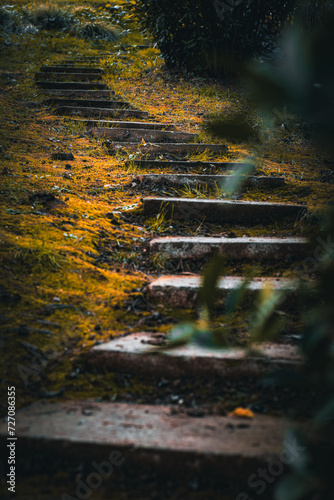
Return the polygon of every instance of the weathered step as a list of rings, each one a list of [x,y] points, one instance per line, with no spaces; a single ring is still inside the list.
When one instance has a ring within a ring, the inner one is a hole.
[[[111,370],[117,372],[134,373],[138,376],[154,375],[156,379],[161,377],[174,378],[190,377],[198,379],[208,375],[215,377],[223,377],[230,380],[245,377],[259,377],[271,371],[300,365],[300,358],[298,350],[295,346],[270,343],[256,346],[259,352],[255,351],[248,355],[245,349],[233,348],[233,338],[227,339],[232,348],[219,349],[203,347],[197,344],[193,343],[166,351],[158,357],[155,353],[147,354],[153,346],[163,345],[164,337],[156,333],[139,332],[92,347],[88,357],[88,365],[98,370]],[[146,353],[143,362],[143,353]]]
[[[61,65],[66,64],[79,64],[94,63],[99,62],[102,58],[103,60],[103,56],[93,56],[89,57],[79,57],[74,59],[70,59],[64,60],[60,62]]]
[[[112,108],[130,107],[130,103],[122,100],[101,100],[95,99],[97,100],[91,99],[62,99],[53,97],[44,101],[43,100],[43,104],[48,105],[72,107],[97,108],[99,109],[104,108],[104,109],[109,108],[114,109]]]
[[[201,277],[196,275],[190,276],[179,275],[175,276],[163,276],[153,281],[148,287],[150,298],[156,302],[178,308],[182,307],[187,308],[193,307],[197,302],[199,289],[201,284]],[[289,291],[292,298],[296,285],[293,280],[284,278],[253,278],[247,286],[247,299],[252,300],[258,292],[268,285],[274,289],[285,290]],[[232,276],[221,278],[218,285],[220,299],[223,299],[231,292],[239,286],[243,279],[242,277]]]
[[[191,169],[200,167],[204,169],[213,167],[217,167],[223,170],[230,170],[239,168],[246,165],[245,163],[237,162],[226,162],[208,161],[168,160],[151,160],[146,158],[138,160],[131,160],[131,164],[139,168],[141,167],[152,168],[152,169],[159,168],[165,169],[166,167],[176,169],[182,168]],[[130,160],[128,160],[124,163],[129,166]]]
[[[40,70],[43,74],[45,77],[44,73],[91,73],[102,74],[102,69],[100,68],[89,67],[65,66],[42,66]]]
[[[296,205],[281,203],[274,203],[247,201],[240,201],[205,199],[153,197],[144,199],[144,214],[147,216],[152,216],[157,214],[163,210],[166,216],[173,216],[174,219],[191,220],[198,219],[222,224],[233,222],[245,225],[251,225],[262,223],[279,222],[286,218],[296,218],[306,211],[306,207],[301,205]]]
[[[64,62],[81,61],[94,61],[97,59],[102,59],[105,57],[114,55],[118,52],[102,52],[93,56],[88,56],[78,55],[74,57],[71,59],[64,59]]]
[[[76,106],[61,106],[56,110],[58,114],[64,115],[75,116],[77,115],[87,117],[95,116],[96,117],[107,118],[105,117],[115,118],[119,117],[124,118],[147,118],[149,115],[149,113],[144,111],[119,108],[112,109],[104,108],[92,108]]]
[[[261,238],[241,237],[237,238],[215,237],[177,237],[169,237],[157,238],[150,241],[150,252],[155,253],[160,253],[169,258],[182,259],[200,259],[210,255],[220,254],[234,260],[256,260],[285,261],[294,258],[304,258],[307,254],[308,247],[306,238]]]
[[[115,127],[137,129],[163,130],[172,130],[176,127],[171,124],[160,123],[154,122],[144,122],[124,121],[116,120],[118,121],[108,120],[82,119],[75,119],[75,121],[85,122],[87,126],[96,127],[96,126]]]
[[[102,80],[102,76],[100,73],[90,72],[91,73],[85,72],[81,73],[75,72],[71,73],[65,72],[62,73],[58,72],[55,73],[51,72],[35,72],[35,81],[47,80],[56,78],[62,82],[62,79],[71,78],[71,82],[76,81],[82,82],[89,81],[95,81]]]
[[[36,85],[43,89],[58,90],[107,90],[108,88],[107,84],[91,82],[72,82],[74,81],[69,82],[63,81],[65,82],[60,82],[36,81]]]
[[[87,471],[87,482],[94,489],[97,483],[107,489],[111,499],[115,477],[123,473],[129,480],[134,474],[139,482],[144,471],[151,471],[169,477],[188,477],[189,473],[201,475],[201,483],[229,483],[232,479],[236,481],[237,491],[241,491],[249,476],[261,466],[266,468],[270,460],[280,461],[283,455],[290,464],[291,448],[285,449],[285,455],[281,454],[287,425],[281,418],[259,415],[242,423],[236,417],[208,416],[200,418],[172,414],[170,407],[71,400],[60,402],[38,402],[17,412],[16,430],[20,451],[17,455],[16,472],[19,481],[26,474],[30,478],[35,475],[50,474],[68,470],[75,478],[78,470]],[[3,418],[0,425],[1,444],[5,450],[8,443],[8,424]],[[78,483],[73,480],[73,490],[68,491],[60,498],[74,498]],[[81,489],[79,498],[87,498],[87,491],[93,491],[86,486],[86,490]],[[85,484],[85,475],[81,474],[81,484]]]
[[[206,152],[220,155],[218,154],[224,155],[228,152],[228,148],[226,145],[216,144],[190,143],[153,143],[140,144],[140,150],[144,155],[153,156],[168,154],[179,156],[184,156],[188,154],[198,154]],[[138,143],[128,143],[125,148],[132,152],[138,151]],[[119,149],[124,148],[124,144],[119,144],[115,143],[114,146]]]
[[[174,131],[154,130],[131,128],[114,128],[96,127],[91,130],[91,132],[95,137],[108,139],[119,142],[136,142],[140,143],[143,139],[148,142],[156,142],[177,143],[195,140],[197,136],[196,134]]]
[[[109,99],[116,94],[111,90],[82,90],[78,89],[76,90],[62,89],[64,90],[58,89],[44,89],[41,91],[45,94],[54,96],[59,97],[78,99],[85,99],[85,98],[94,100],[99,99]]]
[[[144,174],[146,175],[137,176],[135,180],[145,185],[149,185],[168,184],[176,186],[186,186],[194,187],[198,186],[212,188],[216,188],[224,190],[224,186],[228,186],[230,181],[236,178],[232,175],[217,175],[195,174]],[[260,176],[245,176],[240,179],[240,188],[245,187],[255,187],[261,189],[271,189],[284,186],[286,180],[282,177]]]

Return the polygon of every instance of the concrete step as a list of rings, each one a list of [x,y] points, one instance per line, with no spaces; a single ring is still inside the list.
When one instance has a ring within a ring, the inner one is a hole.
[[[91,130],[92,135],[99,138],[104,138],[119,142],[136,142],[141,143],[143,139],[145,142],[176,143],[191,141],[196,139],[197,135],[184,132],[160,130],[154,130],[131,128],[114,128],[96,127]]]
[[[223,349],[209,348],[193,343],[167,351],[159,356],[155,353],[147,354],[155,346],[164,344],[166,336],[148,332],[131,334],[94,347],[90,350],[87,361],[88,366],[97,370],[110,370],[117,373],[125,372],[141,376],[154,376],[154,380],[165,377],[169,379],[187,377],[198,379],[208,376],[223,378],[230,380],[235,380],[246,377],[254,378],[261,377],[269,372],[285,368],[297,368],[300,364],[299,352],[296,347],[289,345],[269,343],[256,346],[251,354],[247,354],[246,350],[233,346],[233,338],[228,339],[232,347]]]
[[[88,498],[87,493],[102,485],[109,498],[113,498],[113,487],[116,476],[122,475],[129,480],[133,475],[141,482],[144,471],[151,471],[165,477],[189,478],[189,474],[200,475],[201,484],[229,484],[233,480],[239,492],[247,483],[247,478],[260,467],[268,468],[268,461],[282,464],[282,458],[291,459],[291,448],[287,448],[282,456],[283,443],[288,424],[276,417],[258,415],[245,421],[233,417],[209,416],[198,418],[172,413],[170,407],[113,403],[98,403],[94,401],[73,400],[58,402],[40,401],[17,412],[16,419],[16,436],[21,450],[16,456],[16,474],[18,481],[27,476],[30,482],[35,475],[41,482],[43,474],[47,474],[49,482],[52,475],[62,471],[71,474],[74,488],[54,498]],[[0,441],[4,450],[9,444],[7,422],[2,418],[0,426]],[[73,480],[78,477],[80,471],[81,483]],[[81,491],[77,486],[81,484]]]
[[[105,57],[112,56],[118,53],[117,52],[117,51],[113,52],[100,52],[97,54],[93,56],[84,56],[79,54],[71,59],[64,59],[63,63],[64,62],[72,63],[73,60],[74,62],[81,61],[94,61],[102,59]]]
[[[72,99],[90,99],[94,100],[99,99],[111,99],[115,94],[115,92],[111,90],[84,90],[76,89],[78,90],[64,89],[42,89],[43,94],[50,95],[57,97],[62,97]]]
[[[125,118],[147,118],[150,113],[138,110],[134,110],[123,108],[107,109],[109,108],[92,108],[76,106],[61,106],[56,110],[57,114],[72,116],[96,117],[107,118],[118,118],[116,117]]]
[[[87,126],[91,127],[95,127],[99,126],[108,127],[114,128],[115,127],[135,129],[163,130],[174,130],[175,126],[171,124],[160,123],[154,122],[144,122],[124,121],[116,120],[118,121],[110,120],[106,120],[84,119],[75,119],[75,121],[85,122]]]
[[[108,90],[107,84],[90,82],[73,82],[60,81],[56,82],[40,81],[35,81],[36,85],[42,89],[59,90]]]
[[[167,258],[178,259],[201,259],[205,257],[218,254],[223,255],[232,260],[238,260],[283,261],[289,261],[293,258],[304,259],[308,253],[307,239],[303,238],[259,238],[241,237],[237,238],[215,237],[177,237],[166,237],[153,239],[150,243],[150,253],[163,253]]]
[[[152,185],[155,186],[161,184],[168,184],[174,186],[184,186],[195,187],[199,186],[203,188],[216,188],[224,192],[224,186],[228,186],[228,183],[235,177],[232,175],[217,175],[195,174],[145,174],[136,177],[134,181],[140,183],[146,186]],[[286,185],[284,177],[258,176],[243,176],[240,182],[239,192],[241,188],[249,187],[253,187],[261,189],[272,189]]]
[[[192,308],[197,304],[198,294],[201,284],[202,278],[197,275],[171,275],[169,276],[162,276],[156,279],[148,286],[149,296],[152,301],[178,308]],[[257,293],[266,286],[270,286],[274,289],[283,290],[287,290],[292,298],[297,284],[293,280],[284,278],[253,278],[247,288],[247,300],[253,301]],[[221,278],[218,285],[219,295],[220,299],[224,299],[227,295],[238,287],[243,279],[242,277],[232,276]]]
[[[226,145],[216,144],[190,143],[180,143],[176,144],[166,143],[152,143],[140,144],[140,148],[139,148],[138,143],[128,143],[125,148],[131,152],[136,152],[140,149],[142,154],[152,157],[160,155],[167,154],[174,156],[185,156],[188,154],[200,154],[206,152],[211,154],[224,155],[228,154],[228,148]],[[125,147],[122,143],[118,144],[114,142],[114,148],[121,149]]]
[[[70,65],[75,64],[73,65],[80,64],[92,64],[99,63],[100,60],[103,59],[103,56],[94,56],[90,57],[80,57],[73,59],[64,60],[59,63],[61,65],[67,64]]]
[[[241,167],[246,164],[239,162],[228,162],[206,161],[168,160],[151,160],[146,158],[138,160],[131,160],[131,166],[132,165],[138,167],[153,168],[151,169],[160,168],[164,169],[167,168],[171,168],[176,170],[180,168],[185,169],[191,169],[200,167],[204,170],[209,168],[216,167],[220,168],[222,170],[231,170],[236,169]],[[124,164],[129,165],[130,163],[129,159]]]
[[[59,66],[54,65],[56,66],[43,66],[40,68],[40,72],[43,72],[43,76],[45,76],[44,73],[91,73],[102,74],[102,69],[100,68],[89,67],[79,66],[81,67],[75,66]]]
[[[115,100],[87,99],[68,99],[50,98],[42,103],[46,105],[63,106],[70,107],[100,108],[109,109],[127,107],[132,106],[127,102],[120,99]]]
[[[90,72],[91,73],[85,72],[81,73],[75,72],[71,73],[67,72],[59,73],[61,72],[35,72],[35,81],[47,80],[51,80],[56,78],[61,81],[63,81],[63,79],[70,78],[72,82],[75,81],[83,82],[88,81],[95,81],[102,80],[102,76],[100,73]]]
[[[149,216],[155,216],[163,210],[168,217],[173,216],[174,219],[189,220],[203,220],[221,224],[233,222],[244,225],[251,225],[267,223],[271,223],[275,221],[281,221],[286,218],[295,219],[302,214],[306,212],[306,207],[301,205],[296,205],[281,203],[253,202],[254,201],[238,201],[207,199],[181,198],[154,197],[150,198],[145,198],[143,202],[144,211],[144,215]]]

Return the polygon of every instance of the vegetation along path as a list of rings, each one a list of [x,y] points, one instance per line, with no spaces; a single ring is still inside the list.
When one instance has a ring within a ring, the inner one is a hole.
[[[131,27],[120,43],[82,41],[45,31],[11,39],[1,58],[1,240],[2,277],[0,287],[3,394],[7,395],[7,385],[16,385],[18,453],[17,472],[19,498],[176,498],[251,498],[248,477],[272,463],[272,478],[283,462],[284,419],[297,405],[302,413],[312,395],[299,390],[280,390],[262,385],[263,376],[278,369],[298,370],[301,362],[297,349],[296,278],[304,272],[308,250],[307,235],[334,192],[326,162],[330,161],[305,139],[302,126],[285,116],[278,116],[284,125],[263,144],[223,142],[211,137],[202,125],[209,112],[223,112],[247,105],[240,89],[233,85],[167,72],[156,49],[138,34],[119,9],[119,22]],[[222,350],[204,339],[162,353],[169,331],[185,333],[201,314],[201,276],[211,256],[225,255],[224,274],[220,277],[212,322],[216,330],[227,332]],[[273,290],[285,290],[279,313],[287,319],[285,333],[275,342],[268,342],[246,354],[249,308],[259,294]],[[226,303],[237,298],[244,275],[243,302],[237,309],[226,309]],[[0,426],[2,445],[7,438],[7,423],[2,419]],[[261,498],[271,498],[270,480]],[[101,9],[112,9],[112,5],[101,3]],[[286,448],[293,455],[292,442]],[[4,414],[8,401],[2,400]]]

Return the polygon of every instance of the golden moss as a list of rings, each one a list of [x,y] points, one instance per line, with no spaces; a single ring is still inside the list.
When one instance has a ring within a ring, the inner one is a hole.
[[[11,44],[1,55],[0,131],[1,159],[0,213],[1,227],[0,237],[1,289],[3,300],[0,304],[3,379],[17,385],[19,404],[24,404],[43,395],[43,390],[56,391],[64,387],[66,397],[112,397],[120,390],[113,374],[95,375],[75,372],[76,366],[82,366],[82,355],[95,343],[131,331],[148,312],[132,312],[127,303],[131,293],[147,284],[147,276],[142,272],[134,270],[142,249],[134,249],[134,242],[151,234],[140,216],[129,221],[122,218],[116,219],[107,215],[117,208],[140,202],[140,195],[129,188],[133,170],[125,168],[126,153],[108,156],[101,142],[85,134],[85,128],[81,122],[55,116],[40,104],[44,97],[34,84],[34,72],[45,62],[59,62],[70,53],[90,55],[113,50],[113,43],[84,41],[68,34],[41,32],[34,35],[10,35]],[[123,49],[118,47],[116,55],[102,56],[99,63],[105,70],[106,80],[117,94],[128,100],[137,108],[148,111],[161,122],[174,123],[182,130],[199,133],[201,139],[216,142],[201,129],[207,114],[228,112],[241,109],[244,104],[242,92],[234,86],[201,79],[186,80],[166,73],[158,49]],[[262,146],[229,144],[229,153],[219,160],[242,160],[257,154],[257,170],[267,175],[285,175],[288,185],[269,193],[247,188],[243,199],[306,203],[311,210],[322,210],[333,198],[333,185],[323,182],[326,158],[305,140],[300,132],[294,129],[290,135],[284,132],[270,137]],[[285,234],[288,229],[278,226],[248,228],[232,228],[236,235]],[[71,151],[75,158],[66,170],[64,162],[52,160],[50,155],[57,151]],[[146,43],[137,31],[124,36],[121,45]],[[185,320],[194,315],[189,311],[175,312],[166,310],[166,314]],[[163,271],[165,263],[157,257],[151,263],[152,273]],[[83,0],[80,6],[96,11],[98,6],[89,0]],[[139,382],[133,381],[131,392],[139,394],[144,389]],[[248,266],[230,267],[231,272],[246,272]],[[58,353],[56,359],[45,359],[49,349]],[[78,5],[62,0],[57,2],[75,10]],[[301,234],[303,227],[297,224],[292,230],[292,234]],[[100,0],[98,5],[103,8],[116,2]],[[211,159],[206,152],[191,159]],[[15,6],[27,5],[24,0],[15,0]],[[36,356],[40,356],[41,368],[36,367]],[[168,331],[169,325],[164,324],[159,331]],[[212,226],[212,232],[221,232],[221,228]],[[188,228],[191,234],[196,234],[196,228]],[[273,267],[270,272],[281,272]]]

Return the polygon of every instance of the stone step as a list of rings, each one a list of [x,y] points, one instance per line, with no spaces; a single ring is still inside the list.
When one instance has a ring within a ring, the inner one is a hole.
[[[64,60],[60,62],[61,65],[66,64],[77,64],[94,63],[99,62],[102,58],[103,60],[103,56],[92,56],[90,57],[79,57],[77,58]]]
[[[156,279],[148,285],[149,296],[152,301],[178,308],[192,308],[197,304],[198,294],[202,280],[201,276],[195,275],[170,275],[168,276],[162,276]],[[267,286],[280,290],[287,290],[290,302],[294,294],[296,287],[296,282],[290,279],[282,278],[253,278],[247,288],[247,297],[248,301],[252,301],[260,290]],[[220,279],[218,286],[219,294],[220,299],[224,299],[227,295],[238,287],[244,278],[236,276],[228,276]]]
[[[57,473],[66,471],[72,478],[72,490],[66,490],[66,495],[46,496],[42,498],[87,498],[94,489],[102,485],[107,498],[114,498],[113,492],[114,482],[122,474],[129,482],[134,476],[140,485],[143,478],[142,473],[150,471],[164,478],[183,478],[189,481],[189,474],[199,475],[201,484],[222,484],[225,488],[233,481],[235,492],[241,491],[247,484],[247,479],[261,467],[268,468],[268,462],[290,464],[292,451],[296,452],[292,443],[284,441],[288,423],[279,418],[265,415],[257,415],[252,419],[243,420],[230,416],[207,416],[199,418],[172,413],[171,407],[127,404],[74,400],[57,402],[41,401],[16,412],[16,436],[20,449],[16,456],[16,474],[18,482],[27,476],[30,481],[44,481],[42,474],[46,474],[49,483],[53,474],[52,491],[57,487]],[[4,450],[9,444],[7,422],[2,418],[0,425],[0,441]],[[223,496],[228,500],[235,497],[235,493],[230,497]]]
[[[63,73],[57,72],[56,73],[52,72],[35,72],[35,81],[47,80],[51,80],[56,78],[61,81],[67,78],[71,78],[71,82],[76,81],[82,82],[89,81],[95,81],[102,80],[102,74],[93,72],[88,73],[86,72],[80,73],[76,72],[72,73],[64,72]]]
[[[306,238],[272,238],[264,237],[260,238],[244,237],[231,238],[223,237],[183,237],[177,236],[175,237],[167,237],[157,238],[150,241],[150,253],[160,253],[169,258],[176,259],[201,259],[205,257],[218,254],[223,255],[232,260],[237,260],[282,261],[289,261],[293,258],[304,259],[308,253],[308,246]]]
[[[135,177],[135,182],[139,182],[144,185],[150,185],[167,184],[175,186],[185,186],[194,187],[198,186],[210,188],[217,188],[224,192],[224,185],[228,187],[228,182],[236,177],[232,175],[217,175],[195,174],[146,174]],[[286,180],[282,177],[260,176],[244,176],[240,181],[240,188],[251,187],[262,189],[271,189],[284,186]]]
[[[116,100],[84,99],[62,99],[54,97],[43,101],[43,104],[48,105],[72,107],[97,108],[110,109],[124,107],[130,107],[130,103],[127,102],[120,99]],[[96,122],[99,123],[99,121]]]
[[[43,77],[45,73],[93,73],[102,74],[102,69],[100,68],[88,67],[67,66],[43,66],[40,68],[40,72],[43,72]]]
[[[74,90],[62,89],[64,90],[58,89],[41,89],[43,94],[50,95],[57,97],[71,98],[76,99],[85,99],[85,98],[94,100],[99,99],[111,99],[115,94],[115,92],[111,90],[79,90],[81,89]]]
[[[246,377],[254,378],[261,377],[274,370],[297,367],[301,364],[298,348],[291,345],[268,343],[256,346],[250,355],[243,349],[233,346],[233,338],[228,339],[231,347],[223,349],[204,347],[198,344],[192,343],[166,351],[159,356],[155,353],[147,354],[155,346],[164,344],[166,336],[148,332],[138,332],[93,347],[89,353],[87,361],[89,367],[95,370],[108,370],[118,373],[126,372],[140,376],[152,376],[156,379],[163,377],[175,379],[186,377],[198,379],[208,376],[223,378],[230,380],[234,380]]]
[[[57,97],[52,97],[42,102],[47,106],[69,106],[73,107],[77,106],[85,108],[118,108],[124,106],[130,106],[129,103],[120,99],[110,101],[98,99],[60,99]],[[99,123],[99,119],[97,122]]]
[[[198,134],[193,134],[176,131],[154,130],[130,128],[113,128],[97,127],[90,130],[93,136],[100,138],[104,138],[119,142],[136,142],[141,143],[143,140],[147,142],[156,142],[177,143],[195,140]]]
[[[118,118],[116,117],[125,118],[147,118],[149,115],[149,113],[144,111],[121,108],[110,109],[106,108],[92,108],[76,106],[61,106],[56,109],[57,114],[63,115],[74,116],[79,116],[90,117],[92,116],[104,118],[102,117]]]
[[[139,145],[141,153],[150,156],[154,156],[166,154],[174,156],[185,156],[188,154],[200,154],[206,152],[211,154],[224,155],[228,154],[228,148],[226,145],[216,144],[190,143],[180,143],[176,144],[166,143],[148,143]],[[137,143],[128,143],[125,148],[131,152],[137,152],[139,147]],[[116,149],[121,149],[125,147],[122,143],[119,144],[115,143],[114,145]]]
[[[115,127],[135,129],[163,130],[174,130],[175,126],[171,124],[164,123],[150,122],[144,122],[124,121],[116,120],[118,121],[108,120],[82,119],[75,119],[74,121],[82,122],[86,123],[87,126],[92,127],[100,126],[111,127]],[[99,100],[95,102],[100,102]]]
[[[188,220],[204,220],[207,222],[211,222],[223,224],[232,222],[244,225],[251,225],[276,222],[281,221],[286,218],[291,218],[295,219],[306,211],[306,207],[301,205],[296,205],[281,203],[274,203],[247,201],[240,201],[205,199],[183,198],[154,197],[149,198],[145,198],[143,202],[145,216],[154,216],[163,210],[167,217],[171,216],[175,219]]]
[[[60,81],[56,82],[40,81],[35,81],[36,85],[42,89],[59,90],[108,90],[107,84],[91,82],[73,82]]]
[[[176,170],[180,168],[191,169],[200,167],[206,169],[214,167],[218,167],[222,170],[232,170],[243,167],[246,163],[236,162],[226,162],[208,161],[168,160],[151,160],[146,158],[138,160],[131,160],[131,165],[138,167],[153,168],[151,169],[160,168],[165,169],[166,167],[176,169]],[[124,163],[128,166],[130,163],[129,159]]]

